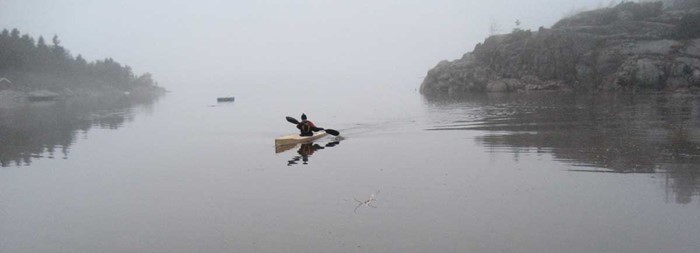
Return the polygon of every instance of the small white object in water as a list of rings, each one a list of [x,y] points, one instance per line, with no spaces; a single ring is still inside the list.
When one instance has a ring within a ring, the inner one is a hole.
[[[364,200],[366,201],[361,201],[355,198],[354,200],[359,203],[358,204],[355,208],[354,211],[355,213],[357,209],[362,206],[368,206],[374,208],[378,208],[375,206],[371,204],[373,203],[371,202],[376,201],[376,195],[381,191],[377,190],[376,192],[371,194],[369,198],[370,199]]]

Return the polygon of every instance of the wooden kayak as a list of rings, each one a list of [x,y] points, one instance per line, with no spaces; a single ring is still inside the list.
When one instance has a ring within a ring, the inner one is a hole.
[[[325,131],[318,131],[320,132],[315,132],[313,136],[300,136],[299,134],[295,134],[279,137],[275,139],[275,145],[278,146],[296,144],[310,142],[325,136],[328,135]]]

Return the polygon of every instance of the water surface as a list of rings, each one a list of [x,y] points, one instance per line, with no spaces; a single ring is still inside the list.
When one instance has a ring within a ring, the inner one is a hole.
[[[258,87],[239,92],[234,103],[217,104],[215,98],[223,94],[211,91],[174,92],[157,101],[148,103],[102,103],[104,107],[36,106],[0,109],[2,120],[0,154],[0,252],[586,252],[699,252],[697,237],[700,232],[700,149],[700,98],[693,95],[585,95],[548,93],[478,96],[455,98],[424,98],[411,88],[378,86],[365,84],[330,91],[321,87],[292,88]],[[319,126],[340,130],[342,138],[329,137],[281,152],[275,149],[273,138],[295,131],[283,116],[299,116],[303,111]]]

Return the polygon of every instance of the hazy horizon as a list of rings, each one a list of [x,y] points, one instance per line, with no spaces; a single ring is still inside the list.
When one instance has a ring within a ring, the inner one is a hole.
[[[248,86],[347,85],[400,85],[412,90],[419,86],[426,72],[440,61],[456,59],[487,37],[492,19],[499,25],[501,33],[507,33],[515,27],[515,20],[520,20],[522,29],[536,29],[541,26],[549,27],[566,14],[579,9],[591,9],[610,4],[602,1],[548,1],[544,0],[476,2],[468,1],[243,1],[146,1],[101,1],[63,0],[50,2],[33,0],[0,0],[0,21],[2,28],[17,29],[36,38],[41,36],[49,40],[55,33],[74,56],[80,54],[90,61],[110,57],[133,68],[136,73],[151,72],[162,87],[174,90],[190,87],[207,87],[213,90]]]

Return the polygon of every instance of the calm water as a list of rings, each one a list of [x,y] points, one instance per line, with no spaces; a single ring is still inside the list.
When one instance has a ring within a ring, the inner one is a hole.
[[[379,88],[367,85],[334,90],[312,87],[298,89],[259,87],[235,94],[235,103],[215,104],[222,92],[196,91],[174,92],[156,101],[123,99],[26,105],[0,110],[0,252],[700,252],[700,96],[684,95],[585,95],[546,93],[431,99],[422,97],[412,88]],[[342,138],[325,138],[312,144],[276,151],[273,138],[295,131],[283,116],[298,117],[304,111],[319,126],[340,130]]]

